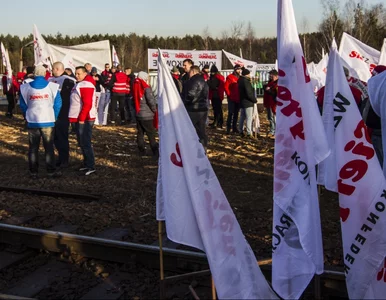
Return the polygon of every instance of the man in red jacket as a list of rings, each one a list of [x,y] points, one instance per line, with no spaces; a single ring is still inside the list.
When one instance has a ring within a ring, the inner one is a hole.
[[[263,102],[264,106],[267,110],[267,118],[270,124],[270,128],[268,134],[267,132],[267,137],[270,136],[275,136],[276,118],[276,99],[278,91],[278,74],[277,70],[271,70],[269,73],[269,81],[265,87],[264,85],[264,91]]]
[[[79,145],[82,151],[83,157],[83,164],[79,171],[84,173],[87,176],[95,172],[95,162],[94,153],[91,141],[93,127],[97,112],[96,107],[96,91],[93,78],[88,74],[84,66],[78,66],[75,73],[77,82],[72,91],[70,98],[69,121],[76,124],[76,129]]]
[[[223,124],[223,119],[222,102],[224,98],[224,89],[225,81],[224,77],[219,73],[218,68],[213,64],[210,70],[211,75],[209,80],[207,81],[209,86],[209,98],[212,104],[214,115],[214,121],[210,126],[213,128],[222,128]]]
[[[126,102],[125,100],[130,91],[130,87],[127,76],[122,70],[121,66],[119,64],[117,67],[117,71],[113,74],[109,84],[109,88],[111,91],[110,117],[111,124],[115,124],[116,120],[116,116],[117,102],[119,105],[120,116],[121,126],[125,123],[126,118],[125,117],[125,111],[127,111]]]
[[[227,76],[224,88],[227,96],[228,106],[227,130],[227,134],[230,134],[230,130],[232,126],[233,133],[239,133],[237,128],[237,124],[240,107],[240,97],[238,87],[238,80],[240,76],[242,69],[240,65],[236,64],[234,67],[234,72]]]

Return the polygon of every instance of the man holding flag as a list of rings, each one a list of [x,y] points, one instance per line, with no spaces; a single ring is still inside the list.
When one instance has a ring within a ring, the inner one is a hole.
[[[323,273],[323,253],[320,218],[315,169],[316,164],[325,159],[329,153],[327,141],[319,112],[316,103],[310,78],[299,39],[291,0],[278,0],[278,70],[279,75],[277,101],[277,115],[274,166],[274,203],[273,232],[272,279],[273,288],[284,299],[298,299],[315,275]]]

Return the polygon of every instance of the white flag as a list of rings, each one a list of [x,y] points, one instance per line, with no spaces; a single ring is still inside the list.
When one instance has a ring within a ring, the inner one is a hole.
[[[386,217],[385,213],[386,203],[386,181],[384,177],[365,125],[344,74],[340,58],[336,48],[331,49],[328,67],[326,90],[324,101],[324,109],[330,107],[327,117],[331,119],[332,127],[326,128],[327,135],[334,137],[334,161],[330,161],[329,176],[336,178],[336,187],[339,193],[341,225],[342,229],[344,266],[347,288],[350,299],[384,299],[386,294],[386,272],[385,268],[386,244]]]
[[[238,64],[242,67],[244,67],[250,71],[252,75],[250,76],[254,77],[256,76],[257,64],[257,62],[252,61],[244,59],[240,57],[225,51],[226,50],[222,50],[225,55],[231,63],[233,67],[234,66],[237,64]]]
[[[381,52],[379,61],[379,65],[386,65],[386,37],[383,42],[383,47],[382,45]]]
[[[176,242],[195,247],[202,250],[206,253],[219,298],[224,299],[277,299],[263,275],[257,263],[253,252],[245,239],[235,216],[225,196],[197,135],[172,79],[170,72],[160,52],[158,58],[158,89],[160,148],[159,173],[157,188],[157,220],[165,219],[168,238]]]
[[[120,62],[116,51],[114,46],[112,46],[112,61],[114,66],[116,66],[120,64]]]
[[[2,61],[4,66],[5,66],[7,74],[7,91],[10,87],[12,82],[12,70],[11,66],[8,52],[5,48],[2,42],[1,43],[1,47]]]
[[[61,62],[62,62],[65,68],[69,68],[71,69],[74,74],[76,68],[74,60],[71,54],[69,53],[67,53],[63,58]]]
[[[48,45],[38,30],[36,25],[34,23],[33,31],[34,51],[34,53],[35,65],[44,64],[48,65],[50,68],[51,64],[49,58],[51,57]]]
[[[316,164],[325,159],[329,154],[328,144],[315,98],[303,53],[299,39],[291,0],[278,0],[278,60],[279,74],[277,104],[277,121],[275,145],[274,172],[274,205],[273,228],[272,282],[274,289],[283,299],[298,299],[301,295],[315,274],[321,274],[323,270],[323,253],[319,207],[315,171]]]
[[[365,82],[371,77],[371,73],[374,67],[378,64],[380,55],[379,51],[365,44],[346,33],[343,33],[339,49],[339,53],[343,61],[343,65],[349,69],[352,76],[357,78]]]

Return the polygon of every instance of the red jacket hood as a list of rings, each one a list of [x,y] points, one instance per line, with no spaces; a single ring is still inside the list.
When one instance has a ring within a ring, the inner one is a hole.
[[[90,82],[95,86],[96,86],[96,82],[95,81],[91,75],[86,75],[86,76],[83,81],[87,81]]]

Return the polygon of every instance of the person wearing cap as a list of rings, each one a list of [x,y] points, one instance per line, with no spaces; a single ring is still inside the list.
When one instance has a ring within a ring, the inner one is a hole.
[[[68,117],[69,113],[71,92],[75,85],[76,81],[75,79],[67,75],[64,71],[64,66],[62,62],[54,62],[52,66],[52,70],[53,76],[48,79],[48,81],[59,84],[59,89],[62,100],[62,106],[58,115],[57,120],[55,124],[55,129],[54,144],[58,152],[58,158],[56,163],[56,167],[63,168],[67,168],[69,164],[69,121]]]
[[[244,69],[242,72],[240,77],[238,81],[238,86],[240,97],[240,103],[241,111],[240,116],[239,129],[241,136],[244,136],[243,128],[244,126],[244,120],[246,123],[246,127],[247,137],[254,139],[252,132],[252,125],[253,109],[254,105],[257,101],[256,97],[255,97],[251,82],[251,77],[249,69]]]
[[[207,148],[208,138],[206,132],[206,125],[208,113],[208,99],[209,89],[208,85],[200,73],[200,68],[197,66],[191,66],[189,74],[190,78],[185,84],[183,88],[182,96],[182,100],[190,118],[195,128],[198,135],[200,141],[203,145],[205,149]]]
[[[213,128],[222,128],[223,124],[223,119],[222,102],[224,98],[224,93],[225,77],[220,74],[216,65],[212,65],[210,72],[210,78],[207,82],[209,87],[209,98],[212,104],[214,116],[213,123],[209,125]]]
[[[92,138],[92,131],[97,112],[96,107],[96,91],[93,78],[87,74],[87,71],[84,66],[77,66],[75,72],[77,82],[72,90],[70,98],[70,106],[68,115],[70,123],[75,123],[77,137],[79,146],[80,146],[83,156],[83,163],[79,170],[81,172],[86,176],[90,175],[96,172],[95,167],[95,158],[91,140]]]
[[[277,70],[274,69],[269,72],[269,79],[268,83],[264,87],[263,104],[267,111],[267,118],[269,122],[269,132],[267,132],[267,137],[271,136],[275,136],[276,120],[276,111],[277,101],[276,99],[278,91],[278,74]]]
[[[116,115],[117,103],[119,106],[119,108],[121,125],[125,124],[126,117],[125,112],[129,109],[127,109],[125,100],[130,91],[130,86],[128,83],[128,79],[126,74],[122,70],[121,66],[118,65],[115,73],[113,73],[112,77],[109,84],[109,88],[111,91],[110,115],[110,120],[111,124],[115,124],[116,120]]]
[[[202,75],[205,81],[208,81],[209,79],[209,70],[210,68],[208,64],[205,64],[202,69]]]
[[[368,88],[369,98],[365,105],[362,116],[368,128],[371,129],[371,140],[378,159],[382,168],[383,168],[385,175],[386,171],[384,157],[385,153],[384,152],[385,147],[383,146],[383,142],[386,138],[385,132],[386,132],[385,126],[386,122],[386,115],[384,112],[384,104],[386,100],[386,66],[379,65],[373,69],[372,76],[368,82]]]
[[[56,171],[55,165],[54,142],[54,127],[62,105],[62,101],[58,84],[52,82],[48,82],[44,77],[46,74],[46,69],[40,65],[35,67],[34,74],[35,78],[32,82],[21,85],[20,90],[20,107],[27,122],[29,145],[29,151],[28,156],[30,176],[34,179],[38,178],[39,150],[40,140],[43,139],[43,144],[45,151],[45,157],[47,173],[48,177],[57,177],[62,174]]]
[[[141,71],[138,75],[134,82],[133,87],[133,97],[136,114],[137,130],[137,143],[140,155],[145,155],[146,151],[144,137],[145,132],[148,137],[150,145],[153,155],[153,157],[158,158],[159,155],[158,144],[155,139],[156,135],[156,132],[154,124],[154,120],[156,116],[157,107],[156,105],[156,101],[154,98],[151,87],[147,84],[148,78],[148,73]]]
[[[175,66],[171,69],[171,73],[173,80],[173,81],[176,87],[179,94],[181,95],[182,91],[182,83],[180,79],[180,73],[179,69]]]
[[[237,83],[241,73],[242,68],[238,63],[234,67],[234,72],[227,76],[224,88],[227,96],[228,106],[227,129],[227,134],[230,134],[230,130],[232,129],[233,133],[239,133],[237,126],[238,117],[240,108],[240,97]]]

